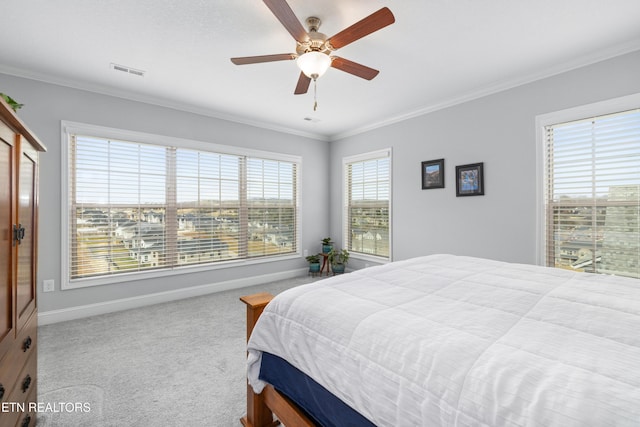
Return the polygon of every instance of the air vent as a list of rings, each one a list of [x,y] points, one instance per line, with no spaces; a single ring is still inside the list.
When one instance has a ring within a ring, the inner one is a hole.
[[[110,65],[112,69],[116,71],[125,73],[138,76],[143,78],[146,72],[145,71],[136,69],[122,65],[111,63]]]

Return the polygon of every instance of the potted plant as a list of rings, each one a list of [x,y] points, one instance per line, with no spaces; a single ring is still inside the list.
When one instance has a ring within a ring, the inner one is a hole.
[[[3,93],[0,93],[0,95],[14,111],[15,113],[19,109],[25,105],[19,103],[9,96]]]
[[[327,238],[322,239],[322,253],[323,253],[327,254],[331,252],[332,248],[333,248],[331,238],[329,237],[325,237]]]
[[[345,249],[340,250],[332,249],[329,253],[328,257],[328,261],[330,262],[334,274],[343,274],[350,255],[349,252]]]
[[[306,259],[309,263],[309,273],[315,274],[319,272],[320,270],[320,255],[318,254],[313,254],[315,255],[310,255],[306,257]]]

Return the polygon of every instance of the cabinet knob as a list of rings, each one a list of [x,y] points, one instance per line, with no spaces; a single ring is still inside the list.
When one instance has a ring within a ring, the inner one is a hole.
[[[0,401],[3,398],[5,391],[4,385],[0,384]]]
[[[31,419],[30,415],[27,415],[23,420],[21,424],[21,427],[28,427],[30,424]]]
[[[28,390],[31,383],[31,379],[30,375],[27,375],[23,381],[22,383],[22,387],[21,388],[23,393],[24,393]]]
[[[22,345],[23,352],[27,352],[27,350],[31,347],[32,341],[31,337],[29,335],[23,342],[23,347]]]

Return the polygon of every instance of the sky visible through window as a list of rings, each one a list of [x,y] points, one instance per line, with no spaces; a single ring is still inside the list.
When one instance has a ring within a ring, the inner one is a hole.
[[[78,136],[76,140],[76,199],[77,203],[96,204],[160,204],[165,203],[165,195],[166,179],[165,168],[167,151],[165,147],[161,147],[88,137]]]
[[[355,163],[351,164],[351,200],[355,201],[372,200],[389,200],[389,174],[390,162],[389,158],[385,158]]]
[[[166,147],[102,139],[82,136],[77,138],[76,153],[76,202],[88,204],[164,204],[166,200],[166,168],[168,151]],[[177,203],[189,203],[199,200],[218,201],[239,201],[239,178],[240,156],[204,152],[185,149],[176,149]],[[247,199],[252,200],[278,199],[294,200],[294,166],[289,162],[247,158]]]
[[[565,197],[579,198],[590,197],[607,197],[610,186],[631,185],[640,185],[640,110],[629,113],[615,114],[599,118],[595,121],[591,119],[553,126],[553,183],[554,199]]]
[[[198,151],[179,149],[176,153],[177,203],[188,203],[200,200],[206,200],[213,203],[223,201],[239,201],[239,164],[240,160],[238,156],[199,152]]]

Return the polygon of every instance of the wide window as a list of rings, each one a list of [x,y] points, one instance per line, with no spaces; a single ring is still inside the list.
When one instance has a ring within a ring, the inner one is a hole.
[[[391,208],[391,151],[390,149],[344,158],[345,193],[343,226],[345,247],[356,256],[372,256],[378,259],[391,260],[391,250],[390,216]]]
[[[65,146],[69,173],[65,187],[65,233],[66,276],[62,286],[67,288],[120,281],[125,277],[138,278],[149,272],[160,274],[196,266],[212,266],[297,253],[298,225],[297,182],[299,159],[289,156],[250,151],[242,152],[230,147],[156,137],[152,135],[112,131],[108,129],[71,124],[67,126]],[[115,133],[117,138],[104,135]]]
[[[640,109],[632,108],[578,119],[544,125],[545,161],[545,256],[547,265],[579,271],[635,277],[640,277]]]

